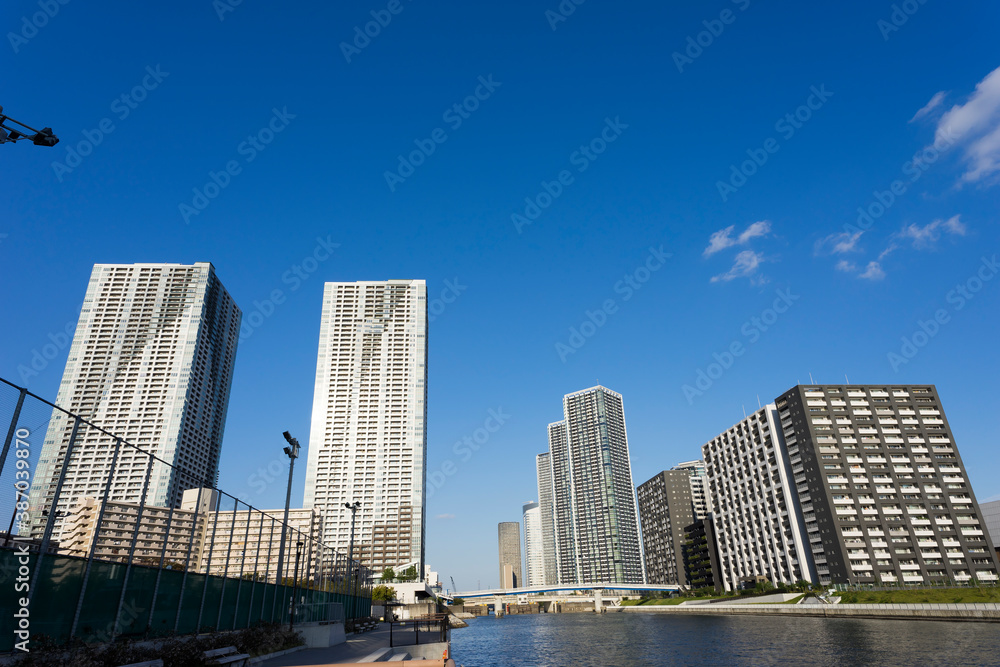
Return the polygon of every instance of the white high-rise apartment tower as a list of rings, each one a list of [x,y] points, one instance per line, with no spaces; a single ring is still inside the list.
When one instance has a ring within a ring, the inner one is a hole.
[[[355,516],[354,557],[377,572],[389,566],[397,569],[414,564],[418,573],[423,572],[425,540],[427,324],[426,283],[422,279],[325,283],[305,491],[305,508],[318,508],[323,518],[324,543],[346,554],[349,548],[352,513],[344,504],[362,503]]]
[[[527,570],[527,586],[545,585],[544,562],[544,554],[542,541],[541,510],[538,502],[530,502],[523,505],[523,513],[525,552],[525,558]]]
[[[215,484],[242,314],[217,277],[211,263],[180,264],[142,263],[138,264],[98,264],[94,266],[55,404],[126,440],[141,450],[123,446],[112,474],[115,439],[87,426],[79,428],[58,502],[55,536],[59,536],[61,517],[83,498],[108,496],[113,501],[140,502],[149,462],[148,452],[172,465],[153,464],[145,500],[149,505],[179,507],[184,489]],[[30,493],[30,506],[38,509],[31,535],[38,537],[45,526],[40,509],[50,507],[73,429],[73,421],[60,411],[54,410]]]

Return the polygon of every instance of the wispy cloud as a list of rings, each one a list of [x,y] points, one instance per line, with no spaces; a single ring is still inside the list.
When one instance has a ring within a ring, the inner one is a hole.
[[[754,238],[766,236],[771,231],[771,223],[766,220],[751,223],[742,233],[733,238],[734,225],[714,232],[710,237],[708,247],[703,251],[703,256],[707,257],[727,248],[739,245],[745,245]]]
[[[911,240],[914,248],[921,249],[932,248],[940,238],[942,231],[951,235],[964,236],[967,232],[967,227],[961,220],[958,214],[946,220],[937,219],[923,226],[912,224],[904,227],[895,237],[904,240]]]
[[[926,105],[916,112],[909,122],[912,123],[926,116],[940,106],[946,95],[945,91],[937,92]]]
[[[816,242],[815,247],[816,254],[840,254],[861,251],[858,242],[865,231],[858,231],[853,233],[845,232],[830,235]]]
[[[977,182],[1000,171],[1000,96],[1000,66],[977,84],[975,90],[963,104],[957,104],[942,115],[937,124],[935,141],[965,142],[965,158],[967,170],[961,179],[968,183]]]
[[[859,275],[859,278],[873,280],[880,280],[884,279],[886,275],[879,262],[875,261],[868,262],[868,264],[864,272]]]
[[[836,265],[836,269],[840,271],[851,273],[857,272],[858,268],[856,264],[847,260],[840,260]]]
[[[443,514],[439,514],[434,517],[437,519],[454,519],[455,515],[453,514],[445,513]]]
[[[738,253],[732,266],[728,272],[711,277],[711,282],[727,282],[737,278],[748,277],[754,276],[763,260],[763,254],[750,250],[745,250]],[[758,276],[755,284],[759,284],[763,282]]]

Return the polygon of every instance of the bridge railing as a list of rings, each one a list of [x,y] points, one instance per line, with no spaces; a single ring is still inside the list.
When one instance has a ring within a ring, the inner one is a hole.
[[[348,618],[369,616],[372,572],[319,540],[319,517],[299,514],[284,524],[283,510],[263,511],[217,487],[197,471],[206,468],[208,460],[191,460],[177,467],[161,458],[162,448],[144,428],[102,415],[101,423],[67,411],[0,378],[0,517],[9,518],[9,527],[0,534],[0,642],[0,652],[42,634],[60,643],[75,638],[90,642],[109,641],[120,635],[149,637],[244,628],[262,622],[288,623],[294,599],[299,605],[341,603]]]

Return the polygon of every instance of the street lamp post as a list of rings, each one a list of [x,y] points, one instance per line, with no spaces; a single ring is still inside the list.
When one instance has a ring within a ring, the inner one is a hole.
[[[283,566],[284,562],[285,541],[289,515],[290,500],[292,488],[294,466],[294,462],[298,456],[299,450],[299,444],[297,440],[291,436],[289,432],[285,431],[283,435],[286,440],[289,444],[283,450],[290,460],[289,474],[281,538],[279,549],[277,569],[278,584],[280,584],[284,574]]]
[[[293,629],[295,616],[295,608],[297,592],[297,582],[299,574],[299,565],[303,543],[302,541],[298,541],[297,544],[293,586],[292,604],[290,616],[290,630]]]
[[[349,575],[348,579],[350,583],[352,599],[351,606],[352,610],[355,610],[354,589],[354,573],[353,546],[355,526],[355,518],[356,512],[361,506],[360,500],[353,503],[344,503],[344,506],[352,512],[351,528],[349,544]]]
[[[14,143],[19,140],[28,139],[35,145],[52,147],[58,143],[59,139],[55,136],[50,128],[46,127],[39,131],[27,125],[9,117],[3,114],[3,107],[0,105],[0,144],[5,143]],[[19,128],[7,126],[8,123],[19,126]],[[29,131],[33,134],[28,134],[25,130]]]

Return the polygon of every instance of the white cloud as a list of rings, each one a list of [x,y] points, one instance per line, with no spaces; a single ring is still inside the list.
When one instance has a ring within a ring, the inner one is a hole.
[[[863,231],[858,231],[854,233],[843,232],[830,235],[818,241],[815,245],[815,252],[818,254],[830,253],[828,254],[840,254],[859,251],[858,242],[863,234]]]
[[[879,262],[875,261],[870,261],[864,272],[859,275],[860,278],[874,280],[882,280],[886,275]]]
[[[935,94],[927,104],[919,110],[916,113],[910,120],[911,123],[922,118],[940,106],[944,99],[946,94],[944,91],[940,91]]]
[[[754,238],[766,236],[771,231],[771,223],[765,220],[752,223],[734,239],[732,235],[735,225],[714,232],[710,237],[708,247],[703,251],[703,256],[707,257],[727,248],[739,245],[745,245]]]
[[[727,282],[736,278],[752,276],[756,272],[763,260],[763,255],[750,250],[744,250],[737,254],[734,264],[730,270],[723,274],[718,275],[711,277],[711,282]]]
[[[965,160],[969,163],[968,169],[962,178],[966,182],[978,181],[1000,170],[1000,91],[1000,66],[977,84],[975,90],[964,104],[957,104],[942,115],[938,122],[935,139],[935,145],[948,145],[953,142],[966,142]]]
[[[967,227],[960,219],[960,215],[956,215],[946,220],[937,219],[921,227],[916,224],[911,224],[903,228],[894,238],[911,240],[914,248],[932,248],[940,237],[942,228],[948,234],[963,236],[967,233]],[[888,250],[882,254],[887,254]]]
[[[441,519],[454,519],[456,515],[452,514],[444,513],[446,514],[439,514],[434,518]]]
[[[836,269],[840,271],[851,273],[856,272],[858,269],[857,265],[852,262],[845,260],[840,260],[836,265]]]

